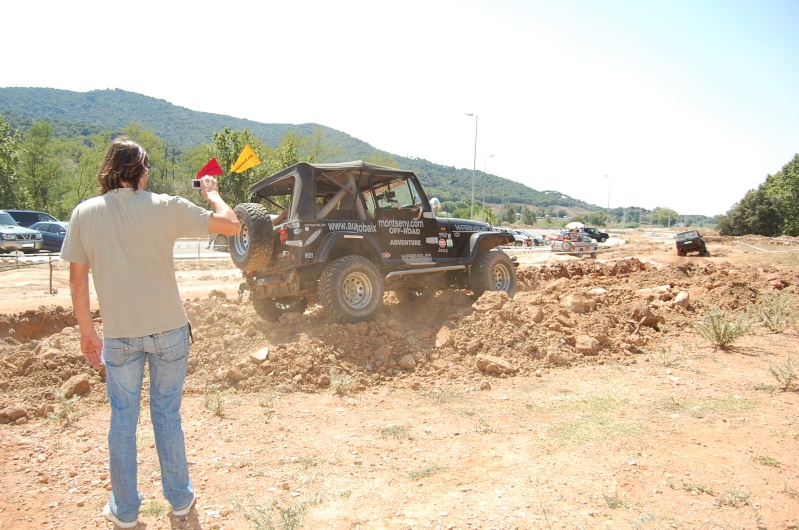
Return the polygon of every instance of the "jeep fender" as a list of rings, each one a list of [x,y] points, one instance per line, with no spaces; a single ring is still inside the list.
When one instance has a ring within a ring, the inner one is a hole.
[[[484,231],[474,233],[470,236],[469,255],[465,257],[469,263],[473,263],[480,253],[487,252],[498,246],[512,244],[516,241],[513,236],[505,233],[497,232],[490,232]]]
[[[335,248],[340,244],[346,245],[351,248],[355,247],[360,250],[360,254],[376,263],[382,264],[383,261],[380,250],[377,244],[371,237],[355,232],[335,232],[328,235],[319,247],[319,250],[314,258],[314,263],[326,263],[331,260],[331,255],[334,255]],[[348,252],[348,254],[353,254],[353,252]],[[347,241],[343,241],[346,237]]]

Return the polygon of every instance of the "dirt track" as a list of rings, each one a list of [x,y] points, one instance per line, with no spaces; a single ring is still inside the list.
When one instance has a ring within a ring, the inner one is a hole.
[[[730,351],[717,350],[690,326],[710,305],[740,313],[768,292],[797,293],[795,241],[708,239],[712,258],[677,258],[668,244],[633,234],[629,246],[604,252],[599,260],[522,256],[517,297],[491,292],[476,300],[465,292],[443,292],[426,305],[401,305],[387,293],[384,312],[372,323],[342,326],[330,323],[318,305],[273,325],[260,321],[247,303],[236,300],[238,273],[227,264],[178,263],[181,287],[195,332],[184,411],[191,466],[199,497],[197,508],[185,521],[170,516],[160,491],[151,427],[145,413],[140,429],[140,486],[147,499],[139,528],[291,528],[284,520],[295,515],[302,528],[778,528],[795,528],[799,512],[799,423],[797,392],[779,392],[768,368],[785,363],[796,342],[796,326],[778,335],[758,326]],[[69,305],[66,267],[60,264],[52,276],[58,294],[49,294],[49,270],[3,271],[0,359],[0,444],[6,472],[0,481],[0,528],[80,528],[106,525],[98,514],[107,497],[105,433],[108,413],[101,375],[84,364]],[[81,396],[74,403],[58,396],[64,391]]]

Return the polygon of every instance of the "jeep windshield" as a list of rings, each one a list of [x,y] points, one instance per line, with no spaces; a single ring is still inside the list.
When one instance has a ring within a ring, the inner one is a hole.
[[[684,232],[676,234],[676,240],[679,241],[696,238],[700,236],[699,235],[698,231],[694,230],[690,231]]]

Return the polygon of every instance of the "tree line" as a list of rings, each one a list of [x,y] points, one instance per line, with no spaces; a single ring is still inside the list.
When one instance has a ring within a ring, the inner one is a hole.
[[[121,134],[137,142],[148,152],[151,164],[148,191],[182,196],[200,205],[205,204],[200,195],[190,185],[198,170],[214,157],[226,173],[218,177],[220,192],[229,204],[249,201],[249,189],[252,184],[284,168],[299,162],[325,162],[336,155],[336,150],[326,144],[321,130],[304,136],[294,132],[286,132],[275,147],[266,144],[246,129],[239,131],[228,127],[214,133],[211,141],[190,149],[184,149],[167,143],[150,129],[135,123],[123,128]],[[96,195],[97,185],[96,175],[106,151],[114,136],[108,131],[85,137],[60,138],[55,134],[53,125],[46,121],[36,121],[22,134],[16,130],[0,114],[0,207],[45,211],[60,219],[67,220],[75,206],[87,198]],[[262,163],[241,173],[233,173],[229,171],[246,145],[250,145]],[[384,156],[375,156],[375,163],[393,162]]]
[[[749,190],[742,199],[731,208],[725,215],[717,216],[717,228],[722,235],[735,235],[756,234],[773,237],[782,235],[799,236],[799,153],[778,172],[767,176],[766,180],[755,189]]]

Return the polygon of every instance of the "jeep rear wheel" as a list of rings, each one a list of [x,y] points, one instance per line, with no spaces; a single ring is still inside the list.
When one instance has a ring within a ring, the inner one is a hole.
[[[267,211],[262,205],[254,203],[240,203],[234,209],[241,227],[239,233],[228,238],[230,255],[233,262],[240,270],[257,270],[266,268],[271,258],[273,249],[273,228],[270,216]]]
[[[361,322],[373,319],[380,310],[383,302],[384,287],[382,279],[376,266],[369,260],[360,256],[346,256],[337,259],[326,266],[319,279],[319,297],[322,304],[334,320],[341,323],[352,323]]]
[[[479,298],[485,291],[505,291],[510,296],[515,295],[517,284],[516,268],[508,255],[499,251],[490,251],[479,255],[472,267],[470,273],[471,288],[475,296]]]
[[[257,315],[264,320],[271,322],[277,322],[280,316],[286,313],[303,313],[307,307],[307,300],[304,298],[279,298],[281,299],[253,300],[253,306]]]
[[[602,243],[606,242],[607,240],[607,238],[605,237],[600,237],[599,242]]]

